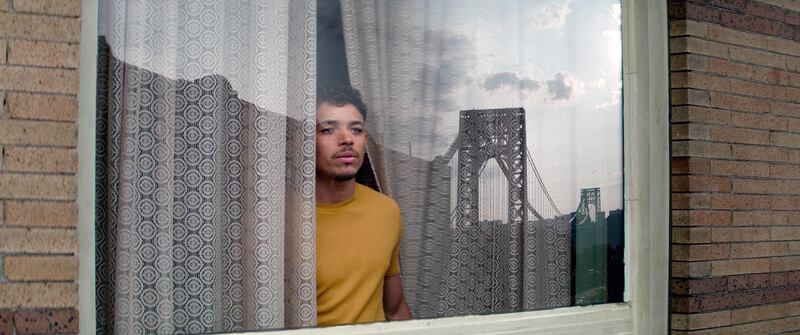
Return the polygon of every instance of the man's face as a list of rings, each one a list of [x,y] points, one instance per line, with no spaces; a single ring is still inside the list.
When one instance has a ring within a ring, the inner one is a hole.
[[[342,106],[338,106],[328,103],[323,103],[317,108],[316,159],[316,168],[317,178],[340,181],[346,181],[354,178],[363,161],[367,139],[363,116],[359,112],[356,107],[351,104],[346,104]]]

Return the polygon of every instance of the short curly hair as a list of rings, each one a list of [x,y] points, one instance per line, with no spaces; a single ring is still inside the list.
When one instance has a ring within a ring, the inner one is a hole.
[[[316,103],[317,107],[324,103],[328,103],[338,107],[350,104],[357,108],[361,115],[366,120],[368,110],[366,105],[362,100],[360,92],[348,84],[337,82],[329,83],[318,87]]]

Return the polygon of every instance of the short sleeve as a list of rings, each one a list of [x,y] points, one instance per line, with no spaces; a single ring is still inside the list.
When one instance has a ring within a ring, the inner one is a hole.
[[[385,277],[389,277],[394,276],[400,274],[399,255],[399,251],[402,234],[402,219],[399,213],[399,208],[398,211],[398,223],[397,238],[397,242],[392,252],[389,266],[386,272]]]

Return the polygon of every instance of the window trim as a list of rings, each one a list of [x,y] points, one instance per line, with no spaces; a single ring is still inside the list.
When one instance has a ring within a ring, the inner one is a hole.
[[[455,317],[397,322],[277,331],[248,332],[242,334],[282,333],[289,334],[362,334],[371,333],[416,334],[422,333],[455,334],[527,333],[534,329],[540,334],[561,334],[568,332],[587,334],[666,334],[668,330],[669,217],[669,110],[667,28],[667,10],[665,1],[622,0],[622,11],[624,150],[625,246],[625,303],[492,315]],[[98,0],[82,0],[82,18],[78,138],[79,273],[79,318],[81,334],[93,334],[95,330],[95,291],[94,246],[95,130]]]
[[[95,232],[95,164],[96,110],[98,34],[98,0],[82,0],[80,54],[78,103],[79,107],[78,124],[78,166],[77,179],[78,185],[77,196],[79,223],[77,228],[78,244],[79,271],[78,276],[79,326],[80,334],[95,334],[96,328]]]

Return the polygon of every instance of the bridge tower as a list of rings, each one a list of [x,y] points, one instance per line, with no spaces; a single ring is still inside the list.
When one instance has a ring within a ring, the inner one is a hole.
[[[600,188],[587,188],[581,190],[581,199],[576,212],[573,225],[573,232],[574,242],[572,243],[574,259],[574,305],[584,305],[602,303],[607,302],[607,250],[608,240],[605,213],[601,211],[600,194]]]
[[[461,314],[516,311],[523,309],[523,295],[527,284],[524,280],[524,226],[527,219],[526,206],[526,164],[525,111],[521,108],[474,110],[461,111],[458,141],[456,145],[458,149],[456,223],[449,261],[452,269],[470,269],[474,271],[460,271],[452,273],[446,285],[448,294],[463,295],[457,300],[473,302],[444,307],[453,310],[443,312],[447,314]],[[479,222],[479,174],[484,165],[491,159],[496,160],[508,183],[507,192],[507,217],[505,226],[497,220]],[[445,296],[444,301],[452,300]]]

